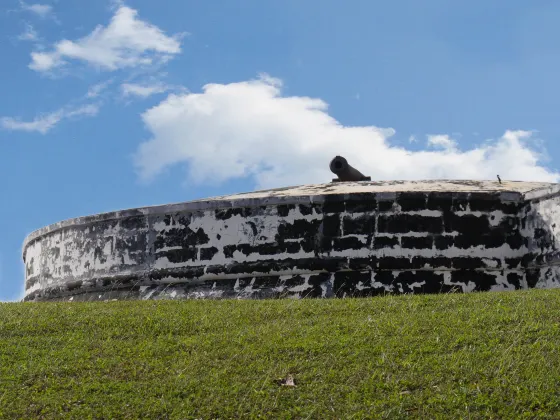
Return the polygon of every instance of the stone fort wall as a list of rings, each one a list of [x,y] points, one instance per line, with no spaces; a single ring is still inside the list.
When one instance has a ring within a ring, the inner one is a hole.
[[[302,297],[367,296],[386,293],[435,293],[522,289],[532,287],[556,287],[560,276],[557,267],[560,212],[558,191],[530,195],[514,192],[382,192],[195,202],[110,213],[78,219],[66,224],[54,225],[29,237],[24,248],[26,276],[26,300],[64,299],[85,300],[140,298],[212,298],[227,297],[266,298],[283,296]]]

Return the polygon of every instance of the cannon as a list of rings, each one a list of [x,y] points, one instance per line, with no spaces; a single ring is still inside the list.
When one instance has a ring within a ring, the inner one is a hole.
[[[363,175],[360,171],[351,166],[345,158],[341,156],[337,156],[331,160],[330,165],[330,169],[338,178],[332,180],[332,182],[340,182],[363,181],[371,181],[371,177]]]

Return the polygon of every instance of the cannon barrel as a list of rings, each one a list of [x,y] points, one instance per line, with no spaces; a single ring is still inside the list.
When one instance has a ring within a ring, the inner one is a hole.
[[[333,180],[333,182],[361,181],[371,181],[371,177],[366,176],[356,169],[350,165],[344,157],[340,156],[337,156],[331,160],[330,165],[330,169],[338,178]]]

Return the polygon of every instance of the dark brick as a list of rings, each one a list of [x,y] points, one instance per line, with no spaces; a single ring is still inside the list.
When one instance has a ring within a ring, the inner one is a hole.
[[[332,237],[323,236],[319,236],[312,241],[311,240],[305,241],[305,250],[309,249],[310,245],[314,251],[318,254],[330,253],[333,248],[333,241]],[[311,252],[310,250],[305,252]]]
[[[216,209],[215,212],[215,218],[218,220],[227,220],[234,216],[248,217],[249,209],[245,208],[226,208],[224,209]]]
[[[210,260],[218,253],[218,249],[215,247],[210,247],[208,248],[201,248],[200,251],[200,259],[203,260]]]
[[[453,259],[445,257],[427,257],[417,256],[413,257],[409,265],[409,268],[416,269],[422,269],[429,268],[436,269],[447,268],[451,268]]]
[[[520,221],[518,217],[512,216],[505,216],[500,222],[498,226],[505,231],[510,231],[519,229],[520,225]],[[495,216],[491,216],[490,219],[492,221],[494,220]],[[492,227],[493,230],[496,227]]]
[[[397,202],[400,206],[402,211],[406,212],[409,211],[418,211],[426,209],[426,205],[427,197],[425,193],[400,193],[397,199]]]
[[[311,275],[308,280],[309,288],[300,294],[302,298],[315,298],[323,296],[323,289],[321,286],[325,285],[329,282],[330,278],[330,274],[324,273],[319,273],[321,274]]]
[[[433,237],[429,236],[423,237],[401,237],[402,248],[409,249],[431,249],[433,245]]]
[[[396,246],[400,246],[399,238],[394,236],[376,236],[373,243],[375,249],[392,248]]]
[[[326,258],[318,258],[298,260],[295,264],[297,268],[304,270],[305,269],[311,271],[320,271],[335,272],[341,270],[345,270],[349,268],[348,262],[347,258],[341,257],[330,257]],[[285,266],[282,267],[287,270],[293,268],[294,263],[292,261],[291,266],[288,264]]]
[[[311,215],[313,212],[313,208],[311,204],[299,204],[299,210],[302,215]]]
[[[483,245],[486,249],[492,249],[501,247],[506,241],[506,236],[499,231],[486,234],[480,236],[480,241],[479,245]]]
[[[463,249],[467,249],[481,245],[481,236],[474,234],[462,234],[454,237],[454,244],[456,248]]]
[[[338,195],[326,195],[323,204],[322,209],[324,213],[340,213],[345,211],[345,207],[344,196]]]
[[[378,206],[379,212],[388,212],[393,211],[395,203],[395,201],[391,200],[384,200],[382,201],[378,201]]]
[[[432,192],[428,194],[426,209],[431,210],[450,211],[452,207],[452,194],[444,192]]]
[[[209,238],[202,228],[200,228],[194,231],[188,227],[184,230],[186,231],[186,236],[184,237],[184,241],[182,245],[190,245],[190,246],[207,244],[209,242]]]
[[[534,241],[536,246],[542,250],[546,249],[549,245],[549,244],[553,243],[552,233],[549,231],[543,228],[535,228],[534,233]]]
[[[515,272],[511,272],[507,274],[507,279],[508,283],[514,286],[516,290],[521,289],[521,283],[523,279],[523,276],[519,273]]]
[[[506,241],[507,243],[511,248],[516,250],[522,248],[522,247],[527,245],[526,242],[526,238],[523,237],[520,232],[516,232],[508,235],[507,234]]]
[[[236,247],[237,251],[238,251],[247,256],[253,253],[254,251],[254,247],[249,244],[238,244]]]
[[[337,297],[350,296],[358,296],[361,292],[355,288],[359,284],[371,286],[371,272],[368,271],[364,272],[353,271],[351,272],[338,272],[334,274],[333,292]]]
[[[467,193],[453,193],[452,204],[452,209],[454,212],[459,211],[463,211],[467,210],[469,203],[469,194]]]
[[[278,227],[278,232],[276,237],[276,241],[280,242],[284,239],[299,239],[311,236],[315,236],[318,231],[319,226],[322,222],[320,220],[316,220],[308,221],[304,219],[296,219],[293,224],[287,223],[281,223]]]
[[[355,250],[364,248],[364,243],[359,239],[355,237],[346,237],[342,238],[333,238],[333,249],[336,251],[342,251],[350,249]]]
[[[313,252],[317,255],[321,249],[322,244],[327,246],[328,242],[322,239],[326,237],[323,237],[307,236],[300,242],[301,250],[307,253]]]
[[[499,195],[486,193],[471,193],[469,199],[470,209],[471,211],[490,212],[501,209],[501,203]]]
[[[391,271],[379,270],[381,271],[376,271],[374,274],[374,281],[382,284],[388,286],[393,284],[395,279],[393,272]]]
[[[185,233],[182,229],[173,228],[171,229],[157,234],[154,243],[154,248],[156,251],[160,249],[169,247],[182,246]]]
[[[195,261],[197,257],[198,250],[194,247],[190,247],[188,248],[176,249],[163,252],[157,257],[166,257],[172,263],[183,263],[189,261]]]
[[[290,211],[295,209],[295,205],[291,204],[286,204],[288,205],[279,205],[277,206],[277,210],[278,216],[282,217],[286,217],[288,216]]]
[[[455,237],[451,236],[438,235],[434,237],[434,243],[437,250],[445,250],[451,248],[454,244],[454,238]]]
[[[339,215],[327,215],[323,217],[322,226],[322,234],[329,237],[340,236],[341,234],[341,224]]]
[[[526,278],[527,284],[529,288],[533,288],[537,285],[540,275],[540,269],[536,268],[528,268],[526,271]]]
[[[502,202],[500,208],[501,211],[506,214],[513,215],[518,215],[521,210],[521,204],[512,202]]]
[[[412,269],[413,265],[410,258],[402,257],[379,257],[377,263],[378,261],[378,268],[381,270],[395,270]]]
[[[376,258],[372,257],[369,258],[349,258],[349,268],[352,270],[357,271],[361,271],[370,270],[376,267]]]
[[[452,267],[457,269],[468,270],[472,270],[480,268],[486,268],[486,265],[482,259],[477,257],[454,257],[452,263]]]
[[[400,233],[417,232],[442,233],[443,229],[443,223],[441,218],[437,217],[422,216],[418,215],[398,214],[394,214],[392,215],[380,215],[378,221],[378,231],[385,233]]]
[[[290,254],[299,253],[301,249],[301,245],[297,242],[286,242],[282,244],[281,248],[281,252]]]
[[[403,271],[396,276],[394,284],[398,288],[402,289],[403,293],[441,293],[443,288],[447,286],[443,285],[444,279],[443,273],[436,273],[428,271]],[[423,285],[418,285],[418,283],[423,283]]]
[[[304,284],[306,280],[303,276],[299,275],[295,275],[291,277],[283,281],[286,288],[291,288],[303,285]]]
[[[505,258],[505,260],[506,268],[510,269],[514,269],[521,268],[522,266],[522,258]]]
[[[460,283],[466,285],[470,282],[473,282],[475,285],[475,291],[489,291],[491,287],[497,284],[496,277],[499,273],[494,274],[490,274],[486,272],[482,271],[472,270],[458,270],[451,272],[451,281],[454,283]]]
[[[370,234],[374,232],[375,224],[375,216],[366,215],[356,218],[348,217],[344,217],[343,224],[343,230],[345,235],[357,234],[358,235],[366,235]]]
[[[357,194],[352,194],[346,202],[346,211],[349,213],[366,213],[375,212],[377,209],[377,202],[374,194],[368,193],[355,193]]]
[[[250,253],[257,253],[260,255],[275,255],[279,253],[280,251],[279,247],[277,243],[264,243],[266,244],[261,244],[253,247],[253,252]]]
[[[444,216],[445,232],[456,232],[476,235],[480,235],[488,233],[490,229],[490,225],[487,216],[477,216],[469,214],[461,216],[451,213],[446,213]]]
[[[235,245],[225,245],[223,248],[223,252],[225,257],[228,258],[233,258],[233,255],[237,248],[237,246]]]

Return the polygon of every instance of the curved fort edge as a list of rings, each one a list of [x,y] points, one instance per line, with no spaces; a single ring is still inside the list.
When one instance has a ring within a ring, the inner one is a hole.
[[[555,184],[508,183],[432,181],[380,183],[371,182],[324,184],[266,191],[170,205],[129,210],[69,220],[39,230],[28,237],[23,250],[26,279],[26,300],[79,300],[242,297],[246,298],[364,296],[386,293],[432,293],[458,291],[504,290],[537,287],[557,287],[559,283],[559,252],[557,240],[560,227],[560,188]]]

